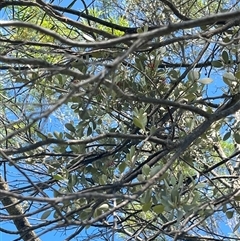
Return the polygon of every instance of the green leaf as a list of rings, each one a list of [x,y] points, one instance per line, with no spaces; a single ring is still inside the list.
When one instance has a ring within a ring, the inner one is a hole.
[[[56,180],[64,180],[65,178],[59,174],[57,174],[52,177]]]
[[[227,132],[223,137],[223,141],[225,141],[229,139],[231,135],[231,131]]]
[[[143,30],[145,32],[149,31],[148,30],[148,25],[144,25]]]
[[[177,187],[176,187],[172,189],[171,194],[171,199],[172,203],[177,204],[178,204],[179,200],[180,200],[179,191]]]
[[[36,132],[37,136],[43,140],[46,140],[47,138],[45,135],[39,132]]]
[[[61,86],[63,85],[63,79],[62,75],[58,75],[56,76],[58,81]]]
[[[73,175],[73,174],[69,176],[68,181],[69,179],[69,184],[71,187],[75,186],[78,180],[78,179],[77,175]]]
[[[211,63],[213,67],[220,68],[223,66],[222,62],[220,61],[212,61],[212,63]]]
[[[53,190],[54,197],[58,197],[61,196],[61,193],[58,191],[54,189],[54,192]]]
[[[228,37],[224,37],[223,40],[224,43],[227,43],[231,41],[232,40]]]
[[[228,53],[224,50],[222,53],[222,58],[225,64],[228,64],[229,60],[229,58]]]
[[[186,212],[191,212],[195,207],[195,205],[190,205],[186,204],[185,206],[183,203],[183,210]]]
[[[214,188],[213,191],[213,195],[216,196],[218,194],[219,190],[218,188]]]
[[[234,199],[236,201],[240,201],[240,196],[235,196]]]
[[[59,215],[57,211],[56,210],[53,214],[53,216],[55,219],[59,218]]]
[[[233,135],[235,140],[237,144],[240,144],[240,134],[238,133],[234,133],[234,135]]]
[[[131,146],[129,154],[130,154],[130,159],[132,159],[132,158],[135,154],[135,146]]]
[[[200,75],[199,71],[194,70],[190,70],[192,71],[189,71],[188,75],[188,79],[191,81],[195,81],[199,79],[200,77]]]
[[[140,58],[136,58],[135,61],[136,67],[140,70],[144,70],[143,62]]]
[[[47,219],[51,213],[52,211],[53,210],[48,210],[44,212],[41,217],[42,221],[44,219]]]
[[[133,123],[136,124],[134,125],[145,131],[145,127],[147,123],[147,114],[143,108],[142,107],[139,111],[135,106],[133,113],[134,117],[133,119]]]
[[[87,219],[88,218],[90,213],[92,212],[92,208],[85,208],[81,213],[80,211],[80,215],[79,215],[82,220]]]
[[[152,205],[152,202],[146,202],[148,203],[144,203],[142,206],[142,210],[145,212],[149,211]]]
[[[240,71],[239,71],[235,73],[235,77],[238,79],[240,79]]]
[[[95,218],[101,215],[103,212],[101,209],[97,208],[98,209],[95,209],[93,217]]]
[[[146,176],[149,174],[150,170],[150,166],[147,164],[145,164],[142,169],[142,173]]]
[[[99,179],[99,181],[101,185],[105,185],[107,182],[107,177],[104,173]]]
[[[99,206],[99,209],[102,210],[108,210],[109,209],[109,205],[107,204],[101,204],[103,205]]]
[[[140,183],[141,182],[145,181],[145,176],[141,174],[140,173],[137,177],[137,179]]]
[[[225,203],[222,208],[222,211],[225,213],[227,211],[227,207]]]
[[[76,131],[74,126],[70,123],[66,123],[65,126],[69,131],[74,132]]]
[[[157,130],[156,126],[151,126],[150,133],[150,135],[153,135],[156,131]]]
[[[78,109],[79,105],[77,104],[72,104],[71,107],[71,109]]]
[[[179,224],[184,214],[185,213],[181,210],[177,210],[177,223]]]
[[[81,148],[79,147],[83,145],[71,145],[70,148],[74,153],[81,153],[80,149]]]
[[[56,131],[54,131],[53,134],[57,139],[60,139],[60,133]]]
[[[94,121],[92,121],[92,129],[94,129],[95,131],[96,127],[96,122]]]
[[[199,85],[196,83],[198,82],[194,82],[194,83],[188,91],[188,93],[197,93],[198,89],[199,89]]]
[[[134,125],[141,129],[142,129],[143,126],[141,120],[137,119],[139,118],[134,117],[133,120]]]
[[[90,136],[92,133],[92,129],[89,125],[87,132],[87,136]]]
[[[148,189],[146,192],[145,190],[145,192],[140,198],[141,203],[143,204],[147,203],[151,201],[152,192],[153,191]]]
[[[65,133],[65,137],[67,137],[69,139],[73,140],[75,138],[73,136],[68,133]]]
[[[156,166],[152,168],[151,167],[150,175],[151,177],[158,173],[162,168],[162,165],[157,165],[159,166]]]
[[[205,188],[206,186],[206,184],[204,183],[199,183],[194,187],[197,189]]]
[[[120,174],[121,172],[122,174],[127,166],[126,162],[122,161],[124,162],[120,162],[122,163],[118,166],[118,168],[120,172]]]
[[[178,185],[177,183],[178,188],[181,188],[183,184],[183,175],[181,172],[178,179]]]
[[[153,211],[157,214],[159,214],[163,213],[164,210],[164,206],[162,204],[158,204],[160,205],[157,205],[153,207]]]
[[[169,196],[162,196],[161,198],[161,202],[165,207],[166,208],[170,209],[168,208],[172,209],[174,206],[172,202],[170,201]]]
[[[145,130],[145,128],[147,121],[147,116],[145,119],[144,117],[140,119],[141,118],[134,117],[133,120],[134,125],[138,127],[143,130]]]
[[[229,72],[225,72],[223,75],[223,80],[228,86],[232,86],[232,82],[235,81],[236,81],[236,77],[232,74],[234,73]]]
[[[233,217],[234,212],[232,211],[227,211],[226,214],[227,218],[230,219]]]
[[[173,186],[177,185],[176,184],[176,178],[172,175],[170,179],[170,184]]]
[[[174,82],[175,81],[179,78],[180,74],[179,71],[173,70],[172,69],[169,73],[169,75],[170,79]]]

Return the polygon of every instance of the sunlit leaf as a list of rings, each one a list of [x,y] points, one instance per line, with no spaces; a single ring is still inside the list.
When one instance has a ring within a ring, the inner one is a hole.
[[[59,138],[59,132],[55,131],[54,130],[53,134],[58,140]]]
[[[56,180],[64,180],[65,178],[59,174],[57,174],[52,177]]]
[[[149,174],[150,170],[150,166],[146,164],[145,164],[142,169],[143,174],[146,176]]]
[[[142,206],[142,210],[145,212],[149,211],[152,205],[152,203],[150,202],[146,202],[148,203],[144,203]]]
[[[146,204],[144,203],[149,203],[151,201],[152,191],[148,189],[146,192],[145,190],[145,192],[140,198],[141,203]]]
[[[223,75],[223,81],[229,86],[231,86],[233,81],[236,81],[236,78],[233,73],[229,72],[225,72]]]
[[[118,168],[121,174],[122,173],[123,173],[127,166],[126,162],[121,162],[119,166],[118,167]]]
[[[138,181],[141,182],[145,181],[145,176],[143,174],[139,174],[137,177]]]
[[[236,201],[240,201],[240,196],[235,196],[234,199]]]
[[[83,38],[88,41],[90,42],[94,42],[96,40],[89,35],[82,33]]]
[[[191,70],[188,74],[188,79],[191,81],[195,81],[199,79],[200,78],[200,74],[199,71],[193,70]]]
[[[133,118],[133,122],[135,125],[136,126],[143,130],[145,130],[145,128],[147,121],[147,116],[146,115],[144,116],[140,116],[143,118],[139,118],[135,117]]]
[[[235,73],[235,77],[238,79],[240,79],[240,71],[239,71]]]
[[[158,173],[162,168],[162,166],[161,165],[157,165],[157,166],[151,168],[150,173],[150,175],[151,177]]]
[[[105,203],[106,204],[102,204],[101,206],[97,207],[102,210],[108,210],[109,209],[109,205]]]
[[[153,207],[153,211],[158,214],[163,213],[164,209],[164,206],[162,204],[158,204],[160,205],[157,205]]]
[[[211,78],[201,78],[203,79],[199,79],[198,82],[206,85],[211,83],[212,81],[213,83],[213,79]]]

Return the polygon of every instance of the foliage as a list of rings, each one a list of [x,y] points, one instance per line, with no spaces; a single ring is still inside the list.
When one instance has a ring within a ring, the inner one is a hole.
[[[121,16],[117,16],[117,18],[115,17],[116,18],[111,17],[107,17],[106,20],[110,23],[117,24],[124,27],[128,27],[129,25],[129,24],[125,17]],[[93,23],[96,28],[103,30],[112,34],[115,36],[121,36],[122,34],[122,32],[118,30],[112,29],[114,28],[107,27],[98,23]],[[105,11],[97,11],[94,9],[89,9],[89,14],[97,18],[105,18],[104,13],[105,15]],[[87,24],[87,21],[86,22]]]
[[[8,235],[13,234],[24,240],[44,240],[45,234],[65,231],[64,240],[112,240],[116,239],[133,240],[233,240],[238,238],[239,221],[234,221],[230,235],[222,230],[221,226],[229,225],[229,220],[238,220],[240,195],[239,191],[240,149],[239,120],[240,102],[239,32],[239,19],[238,1],[206,1],[192,0],[184,2],[167,0],[98,1],[87,4],[83,1],[81,9],[74,0],[66,8],[58,1],[20,1],[1,2],[3,19],[0,23],[1,30],[0,61],[1,79],[0,158],[1,172],[0,181],[1,219],[3,224],[0,231]],[[13,220],[14,230],[5,224],[6,220]]]

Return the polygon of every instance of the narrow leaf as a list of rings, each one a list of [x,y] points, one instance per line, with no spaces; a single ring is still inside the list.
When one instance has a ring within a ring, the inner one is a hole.
[[[44,219],[47,219],[51,213],[52,211],[53,210],[48,210],[44,212],[41,217],[42,221]]]

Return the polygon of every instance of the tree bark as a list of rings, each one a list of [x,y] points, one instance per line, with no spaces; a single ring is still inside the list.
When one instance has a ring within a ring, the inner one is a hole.
[[[14,216],[18,216],[18,218],[13,219],[13,221],[23,241],[41,241],[37,236],[34,231],[30,230],[31,226],[27,218],[25,216],[24,218],[24,213],[22,208],[17,199],[12,197],[4,196],[5,197],[0,197],[0,200],[5,208],[9,215]],[[10,192],[8,185],[0,175],[0,189],[5,191],[9,191]]]

